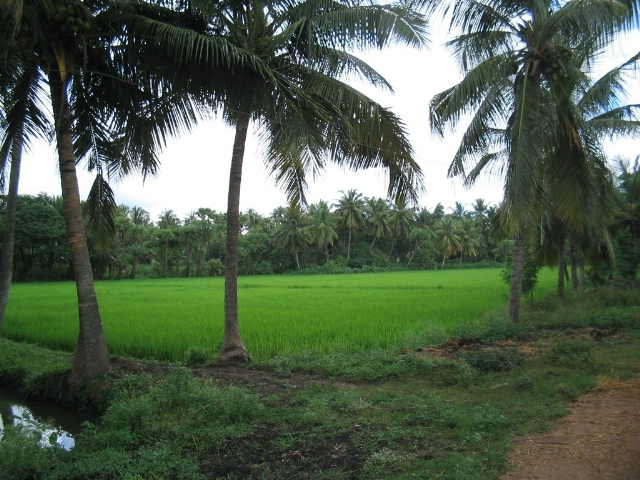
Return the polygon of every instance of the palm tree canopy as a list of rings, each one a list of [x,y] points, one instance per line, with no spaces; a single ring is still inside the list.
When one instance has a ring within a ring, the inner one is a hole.
[[[391,88],[384,78],[366,63],[350,52],[354,49],[379,48],[394,42],[418,46],[426,45],[426,24],[424,18],[412,11],[394,4],[372,4],[361,1],[293,0],[282,2],[233,1],[211,2],[192,0],[181,4],[182,11],[168,10],[154,21],[148,13],[131,18],[129,25],[140,33],[139,42],[146,58],[165,60],[166,43],[174,46],[168,51],[172,66],[180,74],[171,79],[176,88],[190,91],[199,102],[212,108],[227,122],[234,126],[246,115],[257,126],[264,148],[266,162],[277,184],[283,188],[290,201],[304,203],[308,177],[317,175],[331,162],[354,170],[378,167],[384,168],[389,174],[388,194],[397,199],[417,200],[417,193],[422,189],[422,171],[412,157],[413,151],[407,139],[404,125],[397,116],[343,81],[357,79],[384,88]],[[144,66],[149,71],[170,75],[165,65],[150,61]],[[144,34],[165,40],[155,44],[143,43]],[[166,21],[170,16],[174,25]]]
[[[498,173],[506,177],[504,215],[517,230],[527,223],[527,213],[539,202],[541,189],[539,169],[569,130],[561,126],[567,119],[557,100],[568,95],[567,86],[581,75],[579,62],[574,61],[579,54],[588,59],[598,50],[611,43],[619,30],[628,26],[629,19],[637,18],[637,1],[581,0],[550,2],[543,0],[490,1],[456,0],[444,4],[457,35],[449,43],[465,75],[461,82],[435,96],[431,103],[430,115],[433,131],[444,135],[445,128],[456,125],[469,114],[471,119],[449,170],[450,176],[463,175],[468,184],[473,183],[483,171],[496,169]]]

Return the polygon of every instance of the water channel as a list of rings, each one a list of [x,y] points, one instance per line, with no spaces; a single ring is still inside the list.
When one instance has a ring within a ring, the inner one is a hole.
[[[0,389],[0,441],[3,437],[5,427],[9,425],[19,426],[25,429],[36,433],[40,437],[39,444],[43,447],[57,446],[70,451],[75,445],[75,436],[81,432],[83,423],[87,421],[97,421],[96,416],[70,409],[58,407],[45,402],[26,399],[18,393]]]

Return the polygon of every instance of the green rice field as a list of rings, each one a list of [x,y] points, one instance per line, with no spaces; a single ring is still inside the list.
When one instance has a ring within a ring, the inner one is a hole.
[[[470,270],[419,271],[336,275],[293,275],[240,277],[239,282],[239,319],[243,340],[253,358],[257,360],[306,351],[323,353],[369,349],[398,349],[416,346],[427,339],[486,321],[486,313],[506,305],[508,288],[501,280],[499,268]],[[111,354],[165,361],[182,361],[187,350],[195,347],[217,352],[223,334],[223,278],[128,280],[95,282],[105,333]],[[3,334],[8,338],[72,351],[77,338],[78,320],[74,283],[17,284],[12,286]],[[555,288],[555,272],[546,269],[540,272],[535,295],[540,297]]]

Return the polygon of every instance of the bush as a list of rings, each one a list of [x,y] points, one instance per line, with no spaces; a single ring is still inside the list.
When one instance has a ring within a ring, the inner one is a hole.
[[[0,442],[0,480],[29,480],[44,479],[54,461],[57,453],[56,448],[43,448],[39,443],[39,433],[33,432],[9,425],[4,428],[4,436]]]
[[[495,372],[508,371],[522,363],[523,357],[514,350],[500,350],[496,351],[472,351],[463,355],[464,361],[472,367],[479,371],[486,372]]]
[[[203,366],[209,364],[213,362],[215,358],[213,354],[203,348],[199,347],[192,347],[186,351],[184,362],[186,366],[191,367]]]
[[[548,358],[554,361],[565,364],[577,364],[594,365],[594,352],[593,345],[590,340],[574,339],[560,339],[554,343],[547,353]]]

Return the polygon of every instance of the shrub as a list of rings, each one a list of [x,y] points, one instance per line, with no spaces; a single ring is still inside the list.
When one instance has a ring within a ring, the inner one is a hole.
[[[477,370],[484,372],[493,372],[508,371],[522,363],[523,357],[517,351],[513,350],[483,351],[473,351],[466,353],[463,357],[466,363]]]
[[[580,364],[593,365],[594,361],[594,357],[593,346],[590,340],[574,339],[560,339],[554,343],[547,353],[547,355],[551,360],[566,364]]]
[[[45,477],[55,459],[57,452],[55,448],[43,448],[39,443],[39,433],[8,425],[4,430],[4,436],[0,444],[0,480],[41,479]]]
[[[210,352],[200,347],[192,347],[186,351],[184,362],[186,366],[191,367],[203,366],[212,363],[214,360],[214,355]]]

